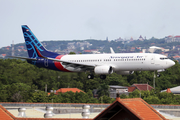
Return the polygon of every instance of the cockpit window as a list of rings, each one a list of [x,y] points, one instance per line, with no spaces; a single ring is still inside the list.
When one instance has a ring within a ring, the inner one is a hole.
[[[159,58],[162,60],[167,59],[169,58],[163,57]]]

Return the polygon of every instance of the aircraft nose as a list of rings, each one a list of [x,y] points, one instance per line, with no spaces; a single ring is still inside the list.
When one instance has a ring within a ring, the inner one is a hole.
[[[168,62],[169,67],[173,66],[174,64],[175,66],[175,62],[171,60],[169,61]]]

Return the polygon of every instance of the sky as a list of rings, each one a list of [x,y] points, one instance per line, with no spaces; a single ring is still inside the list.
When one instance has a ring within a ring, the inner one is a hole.
[[[21,43],[25,42],[22,34],[21,25],[28,25],[33,32],[40,41],[61,40],[81,40],[90,39],[105,40],[107,36],[109,40],[113,40],[120,37],[124,39],[128,39],[132,37],[135,39],[139,38],[140,34],[148,39],[153,37],[158,38],[163,38],[169,35],[180,35],[180,0],[0,0],[0,47],[10,46],[14,40],[14,44]]]

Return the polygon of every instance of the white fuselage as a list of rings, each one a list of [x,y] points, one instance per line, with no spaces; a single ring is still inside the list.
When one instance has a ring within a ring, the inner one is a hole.
[[[166,69],[174,65],[175,64],[173,60],[167,59],[167,57],[163,55],[150,53],[118,53],[116,54],[87,54],[65,55],[60,59],[62,60],[69,61],[74,63],[78,63],[90,65],[101,66],[112,66],[114,72],[121,71],[138,71],[155,70]],[[67,70],[75,72],[81,71],[82,70],[72,67],[66,67]]]

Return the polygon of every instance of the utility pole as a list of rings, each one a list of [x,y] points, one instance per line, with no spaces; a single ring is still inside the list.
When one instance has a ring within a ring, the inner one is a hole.
[[[14,56],[14,39],[12,42],[12,56]]]
[[[155,77],[156,79],[155,70],[154,73],[153,84],[154,90],[155,88]]]
[[[47,83],[45,86],[45,91],[47,94]]]

